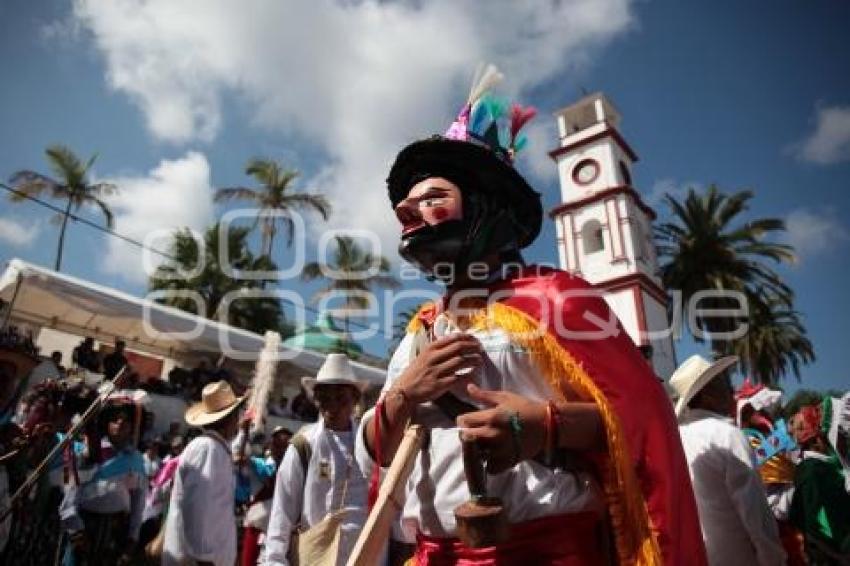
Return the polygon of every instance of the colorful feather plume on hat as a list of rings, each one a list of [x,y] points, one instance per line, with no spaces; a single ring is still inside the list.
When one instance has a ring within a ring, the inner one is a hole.
[[[515,155],[527,145],[527,137],[519,132],[538,112],[531,106],[525,107],[515,103],[511,104],[505,99],[492,94],[489,90],[503,80],[504,75],[492,64],[480,67],[477,71],[467,100],[457,117],[446,132],[444,137],[455,140],[471,142],[486,146],[501,158],[510,163],[514,161]]]

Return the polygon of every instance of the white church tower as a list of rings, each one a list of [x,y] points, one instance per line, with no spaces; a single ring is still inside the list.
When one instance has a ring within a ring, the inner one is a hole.
[[[652,223],[656,216],[653,210],[645,204],[632,184],[631,170],[638,157],[618,131],[620,115],[603,93],[594,93],[555,113],[561,145],[549,153],[557,164],[561,187],[562,203],[549,213],[556,225],[561,268],[585,279],[596,288],[605,291],[606,299],[635,343],[650,360],[656,374],[663,379],[668,379],[677,366],[671,336],[650,339],[648,333],[669,329],[667,310],[668,299],[660,281],[652,235]]]

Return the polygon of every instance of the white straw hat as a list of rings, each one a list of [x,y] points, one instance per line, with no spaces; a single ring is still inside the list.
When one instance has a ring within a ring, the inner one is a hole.
[[[698,355],[693,355],[680,365],[669,380],[670,385],[679,396],[675,406],[675,413],[677,417],[681,416],[690,401],[713,379],[738,362],[737,356],[727,356],[712,363]]]
[[[367,382],[357,378],[346,354],[336,353],[327,354],[326,360],[317,373],[316,377],[303,377],[301,381],[303,387],[307,390],[308,393],[312,398],[314,389],[316,385],[350,385],[355,387],[362,393],[368,386]]]
[[[191,426],[205,426],[222,419],[236,409],[246,397],[236,397],[230,385],[225,381],[218,381],[206,385],[202,391],[202,401],[187,408],[184,419]]]

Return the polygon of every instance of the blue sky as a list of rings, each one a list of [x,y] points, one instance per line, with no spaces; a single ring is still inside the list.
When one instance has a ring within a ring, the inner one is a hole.
[[[622,132],[641,158],[634,171],[635,185],[654,206],[663,192],[716,183],[727,190],[750,188],[756,192],[750,215],[784,217],[790,226],[786,239],[798,247],[800,262],[781,271],[794,289],[817,353],[817,362],[803,369],[803,386],[847,388],[850,359],[843,326],[850,304],[843,282],[850,274],[844,251],[850,240],[850,37],[850,4],[832,1],[698,2],[603,0],[596,2],[468,2],[403,2],[260,2],[248,4],[220,1],[193,3],[80,0],[76,2],[7,0],[0,7],[0,116],[5,136],[0,141],[0,178],[22,168],[45,170],[44,147],[60,141],[84,156],[98,152],[95,177],[117,181],[123,191],[115,202],[119,230],[140,238],[153,229],[184,225],[202,227],[223,211],[210,203],[211,188],[245,183],[244,162],[256,155],[270,156],[302,172],[298,187],[326,192],[337,207],[330,228],[373,228],[391,256],[395,228],[380,185],[395,151],[411,139],[444,129],[464,97],[475,64],[491,60],[506,72],[506,92],[540,108],[528,153],[519,165],[552,208],[560,196],[555,169],[545,152],[555,146],[553,111],[579,98],[582,89],[605,91],[623,114]],[[70,226],[64,271],[141,295],[146,290],[135,253],[82,225]],[[14,205],[0,198],[0,261],[16,256],[49,267],[53,262],[57,232],[46,211],[32,205]],[[548,224],[527,255],[531,260],[555,262],[554,229]],[[325,226],[311,220],[306,241],[307,257],[315,257],[316,239]],[[698,348],[687,338],[677,345],[680,361]],[[309,296],[316,287],[289,280],[285,286]],[[367,342],[368,350],[384,354],[382,339]],[[289,256],[280,244],[278,262],[286,266]]]

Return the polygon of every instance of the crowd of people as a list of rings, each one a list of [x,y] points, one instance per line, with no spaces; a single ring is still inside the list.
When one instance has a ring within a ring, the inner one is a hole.
[[[850,555],[850,468],[840,460],[848,455],[847,441],[850,435],[850,393],[839,399],[827,396],[818,404],[804,406],[791,417],[789,425],[780,415],[782,392],[746,381],[734,392],[727,370],[738,361],[730,357],[710,363],[697,355],[685,362],[670,380],[678,398],[675,409],[695,495],[707,553],[711,564],[845,564]],[[839,435],[839,426],[846,430]]]
[[[205,385],[201,400],[186,411],[187,438],[174,427],[155,441],[141,441],[141,408],[125,390],[110,401],[61,456],[51,461],[44,476],[2,524],[3,564],[106,564],[207,562],[221,565],[290,564],[295,551],[319,564],[344,563],[365,523],[374,462],[355,407],[366,384],[357,379],[345,355],[332,353],[315,378],[304,378],[304,389],[319,407],[320,419],[297,432],[278,427],[268,436],[249,433],[251,419],[239,411],[242,401],[224,380]],[[728,370],[736,360],[728,358],[712,363],[694,355],[671,378],[681,439],[695,497],[697,513],[709,564],[846,564],[850,542],[850,476],[846,463],[850,396],[803,407],[787,423],[780,418],[781,393],[746,382],[737,392],[732,389]],[[2,483],[5,505],[15,490],[95,398],[89,391],[65,389],[48,380],[19,398],[3,431]],[[409,556],[422,533],[409,537],[403,520],[394,531],[391,555],[384,558],[396,563]],[[433,437],[430,458],[442,477],[432,489],[446,483],[448,469],[438,466],[446,441]],[[517,510],[530,506],[501,489],[497,490]],[[303,545],[304,534],[323,528],[327,535]],[[397,390],[397,380],[391,380],[383,398]],[[2,383],[15,384],[7,370]],[[20,437],[10,434],[13,427],[21,429]],[[358,454],[357,429],[363,436]],[[553,496],[549,485],[539,493]],[[454,488],[465,485],[462,476]]]
[[[50,555],[66,564],[130,563],[147,560],[166,565],[342,565],[354,554],[360,564],[471,565],[709,565],[850,564],[850,394],[801,408],[787,423],[778,416],[780,393],[745,382],[736,393],[729,378],[737,359],[688,358],[664,386],[622,326],[601,334],[598,322],[614,319],[606,301],[580,278],[555,269],[525,265],[520,252],[539,235],[543,214],[540,196],[512,166],[525,141],[519,132],[535,111],[493,99],[487,90],[502,75],[489,67],[474,84],[469,98],[445,134],[414,142],[399,152],[387,179],[391,205],[401,227],[400,255],[447,289],[443,299],[418,310],[390,361],[385,383],[375,406],[362,413],[354,410],[366,387],[343,354],[329,354],[315,377],[302,378],[304,399],[316,405],[316,420],[297,431],[274,429],[267,440],[249,435],[257,414],[241,412],[245,399],[225,378],[193,383],[198,399],[185,412],[185,424],[199,433],[185,444],[175,437],[138,449],[141,418],[130,394],[104,408],[41,477],[48,491],[33,490],[13,503],[3,563],[25,563]],[[15,416],[20,387],[4,377],[0,399],[6,430],[23,432],[3,446],[4,505],[50,446],[60,442],[85,403],[46,384]],[[41,498],[53,512],[30,512]],[[370,511],[383,519],[366,522]]]

